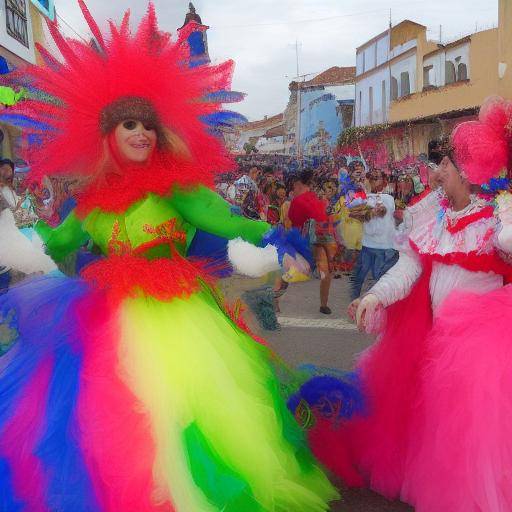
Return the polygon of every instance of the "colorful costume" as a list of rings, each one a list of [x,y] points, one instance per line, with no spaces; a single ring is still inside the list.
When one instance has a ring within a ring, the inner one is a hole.
[[[32,159],[36,177],[74,170],[89,184],[77,200],[77,208],[59,227],[37,226],[50,254],[58,261],[91,238],[106,257],[84,269],[83,279],[44,276],[20,284],[0,299],[0,316],[15,345],[0,363],[0,509],[8,511],[215,512],[326,511],[337,493],[311,456],[302,432],[285,406],[275,368],[280,367],[269,348],[255,341],[244,329],[236,313],[225,308],[211,286],[212,279],[204,262],[187,260],[187,250],[197,228],[228,238],[240,237],[260,245],[270,226],[232,215],[229,205],[209,189],[215,170],[224,170],[231,164],[219,142],[206,131],[201,119],[220,110],[214,93],[229,86],[232,63],[189,69],[182,40],[188,36],[183,28],[176,44],[157,29],[153,6],[134,37],[130,35],[128,14],[119,28],[111,24],[111,37],[107,41],[80,0],[97,45],[65,40],[53,23],[49,29],[66,62],[61,64],[43,51],[47,66],[31,68],[21,76],[36,97],[20,106],[24,115],[47,125],[38,135],[43,143]],[[128,118],[144,122],[158,133],[158,145],[150,162],[142,166],[121,162],[112,135],[112,127]]]
[[[311,435],[314,451],[351,485],[366,485],[390,498],[399,498],[413,505],[417,512],[507,512],[512,511],[512,372],[510,368],[512,341],[510,322],[512,311],[512,287],[503,285],[512,278],[512,267],[507,263],[512,247],[510,210],[506,219],[501,208],[496,212],[492,204],[474,195],[464,210],[454,211],[439,193],[432,193],[408,210],[407,222],[412,228],[404,244],[399,261],[370,291],[386,309],[386,318],[378,342],[361,357],[358,368],[368,400],[368,414],[337,429],[322,424]],[[481,110],[481,121],[461,125],[453,135],[454,162],[471,183],[482,184],[508,165],[512,103],[492,102]]]

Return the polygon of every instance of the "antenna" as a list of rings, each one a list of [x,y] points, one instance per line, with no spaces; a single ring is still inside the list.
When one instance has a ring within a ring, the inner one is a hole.
[[[299,56],[299,44],[297,39],[295,44],[296,56],[296,76],[299,77],[300,75]]]

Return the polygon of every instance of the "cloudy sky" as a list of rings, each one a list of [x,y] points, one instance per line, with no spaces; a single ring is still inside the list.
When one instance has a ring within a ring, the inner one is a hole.
[[[234,107],[252,120],[284,111],[288,98],[288,84],[296,75],[296,40],[299,44],[300,74],[317,73],[333,66],[355,66],[355,48],[388,28],[390,11],[393,24],[407,18],[427,26],[429,38],[438,40],[440,31],[444,42],[475,31],[497,25],[498,0],[366,0],[196,0],[194,4],[204,23],[210,26],[209,35],[210,55],[215,62],[230,58],[237,62],[233,88],[247,93],[246,101]],[[130,7],[134,19],[140,19],[147,7],[147,0],[87,0],[90,9],[97,20],[119,19],[126,8]],[[183,23],[185,14],[188,10],[188,0],[154,0],[162,29],[172,32]],[[55,0],[62,27],[72,36],[74,30],[86,38],[88,34],[75,0]]]

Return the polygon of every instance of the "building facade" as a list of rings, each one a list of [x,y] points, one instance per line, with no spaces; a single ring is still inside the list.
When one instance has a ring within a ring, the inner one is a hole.
[[[373,38],[357,49],[355,132],[341,141],[341,152],[358,153],[370,160],[373,165],[390,169],[399,167],[401,162],[408,166],[416,157],[428,154],[428,147],[436,141],[449,136],[455,126],[462,122],[476,118],[479,108],[487,97],[497,94],[512,99],[512,0],[499,0],[499,24],[497,28],[478,32],[445,44],[426,40],[426,26],[407,20]]]
[[[36,50],[36,43],[46,46],[45,25],[45,17],[55,19],[55,13],[53,0],[2,0],[0,4],[0,74],[6,74],[15,69],[22,68],[27,65],[38,63],[39,56]],[[22,146],[28,142],[23,139],[21,130],[13,126],[0,123],[0,156],[12,158],[22,167],[24,162],[18,161]],[[1,104],[0,108],[6,108]]]
[[[249,153],[253,151],[264,153],[284,153],[285,148],[284,139],[280,134],[284,132],[283,125],[284,117],[282,113],[271,117],[265,116],[263,119],[247,123],[237,127],[237,141],[233,152],[238,154]]]
[[[412,21],[406,20],[380,34],[364,44],[356,50],[356,86],[355,126],[366,126],[387,123],[390,117],[390,106],[392,102],[409,96],[417,91],[417,79],[421,68],[420,63],[424,54],[437,49],[437,44],[426,40],[426,27]]]
[[[355,67],[339,67],[335,66],[319,74],[309,81],[299,82],[292,82],[289,87],[290,91],[290,98],[284,114],[284,134],[285,154],[301,156],[327,156],[331,154],[337,143],[337,139],[344,129],[352,125],[355,90],[354,80],[355,76]],[[301,140],[298,148],[296,140]]]

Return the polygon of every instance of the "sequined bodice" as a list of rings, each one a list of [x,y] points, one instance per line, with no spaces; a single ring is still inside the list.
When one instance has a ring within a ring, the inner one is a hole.
[[[107,213],[99,211],[92,212],[86,219],[84,223],[84,228],[105,255],[118,253],[135,252],[150,258],[172,256],[173,250],[185,257],[188,242],[193,235],[194,228],[186,223],[167,198],[153,195],[149,195],[147,198],[135,204],[122,214]]]

